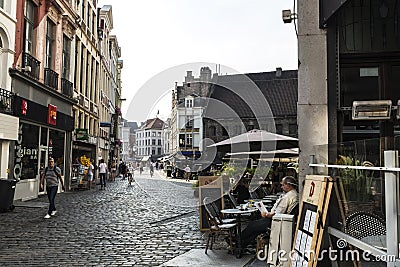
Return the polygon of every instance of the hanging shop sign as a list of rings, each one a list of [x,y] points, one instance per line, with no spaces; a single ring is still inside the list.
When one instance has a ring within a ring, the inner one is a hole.
[[[48,104],[48,114],[47,123],[52,125],[56,125],[57,119],[57,106],[50,104]]]
[[[75,130],[76,141],[77,140],[87,140],[89,139],[88,130],[89,129],[81,129],[79,128]]]
[[[22,100],[21,105],[21,111],[22,115],[26,115],[28,110],[28,102],[26,100]]]

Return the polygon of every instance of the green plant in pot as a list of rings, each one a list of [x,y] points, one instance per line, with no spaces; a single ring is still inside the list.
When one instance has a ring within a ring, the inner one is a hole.
[[[342,182],[345,195],[348,201],[365,202],[370,201],[373,195],[372,192],[372,185],[374,177],[374,171],[369,170],[357,169],[352,169],[338,169],[339,177]],[[341,165],[358,166],[371,167],[375,166],[369,161],[364,161],[346,156],[338,156],[337,164]]]

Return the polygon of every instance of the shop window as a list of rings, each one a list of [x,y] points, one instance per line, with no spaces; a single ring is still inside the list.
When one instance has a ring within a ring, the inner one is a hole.
[[[47,142],[48,130],[47,128],[41,128],[41,134],[40,141],[40,145],[45,146],[47,146]]]
[[[341,70],[340,104],[340,107],[352,107],[352,103],[356,100],[379,100],[379,72],[378,67],[370,67],[342,67]]]
[[[377,1],[371,1],[356,0],[352,1],[348,1],[346,6],[340,10],[338,17],[339,37],[339,44],[340,52],[347,53],[375,52],[388,51],[398,51],[400,47],[400,43],[396,37],[398,35],[399,27],[398,23],[400,11],[400,5],[398,5],[397,0]]]
[[[38,147],[39,133],[39,128],[38,126],[22,123],[21,122],[18,141],[15,141],[15,147],[14,170],[14,178],[21,179],[33,179],[37,177],[38,171],[38,163],[39,151]]]

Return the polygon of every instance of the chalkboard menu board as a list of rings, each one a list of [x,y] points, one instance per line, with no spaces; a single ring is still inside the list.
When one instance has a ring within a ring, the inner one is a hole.
[[[215,200],[215,202],[220,209],[224,209],[223,190],[222,184],[222,180],[221,176],[198,176],[199,184],[199,191],[200,213],[200,231],[208,230],[209,228],[206,211],[203,204],[204,197],[208,197],[212,200]]]
[[[329,201],[332,189],[333,182],[333,178],[326,176],[308,175],[306,178],[301,201],[293,248],[291,267],[313,267],[317,266],[318,261],[317,261],[321,244],[325,224]]]

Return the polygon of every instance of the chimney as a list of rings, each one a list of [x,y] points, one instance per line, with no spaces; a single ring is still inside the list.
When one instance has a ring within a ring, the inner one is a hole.
[[[187,71],[187,74],[185,78],[185,83],[192,82],[194,79],[194,75],[193,77],[192,71]]]
[[[277,67],[276,70],[276,77],[278,78],[282,76],[282,68],[281,67]]]

